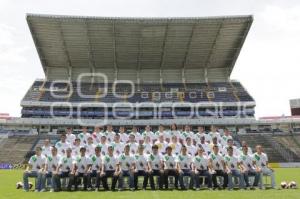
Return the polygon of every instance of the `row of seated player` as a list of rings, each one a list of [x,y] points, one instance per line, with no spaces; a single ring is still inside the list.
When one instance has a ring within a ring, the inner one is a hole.
[[[174,113],[171,111],[164,111],[159,113],[155,113],[152,111],[142,111],[138,112],[122,111],[116,111],[114,112],[110,111],[104,112],[106,111],[76,111],[72,112],[68,111],[46,111],[22,110],[22,117],[43,116],[68,116],[72,115],[74,117],[80,116],[81,117],[106,117],[104,116],[113,117],[115,116],[120,117],[156,117],[158,116],[167,117],[171,118],[175,116],[178,117],[195,117],[200,116],[204,117],[217,116],[240,116],[238,117],[254,116],[255,111],[253,110],[239,111],[229,111],[231,110],[219,112],[205,111],[194,112],[186,111],[175,111]]]

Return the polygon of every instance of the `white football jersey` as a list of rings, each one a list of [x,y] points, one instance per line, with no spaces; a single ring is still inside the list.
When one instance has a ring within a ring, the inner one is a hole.
[[[192,161],[194,165],[197,170],[208,170],[209,161],[207,157],[205,156],[200,156],[199,155],[195,156],[192,160]]]
[[[133,163],[135,162],[135,158],[133,156],[129,155],[122,154],[118,157],[118,161],[120,165],[120,166],[123,171],[127,171],[131,168]]]
[[[74,158],[73,163],[75,166],[76,164],[77,170],[79,173],[84,173],[90,163],[90,161],[88,157],[86,156],[76,156],[78,157]]]
[[[233,155],[235,156],[239,156],[240,155],[240,151],[238,150],[236,146],[232,146],[233,150]],[[222,153],[224,155],[228,155],[228,151],[227,150],[228,146],[226,146],[228,145],[224,146],[222,150],[219,152]]]
[[[112,131],[108,132],[110,131],[107,131],[103,134],[106,136],[107,140],[108,143],[114,142],[113,141],[116,133]]]
[[[209,135],[208,135],[205,133],[196,133],[194,136],[194,140],[195,140],[197,144],[201,143],[201,137],[204,137],[205,142],[209,142],[210,140]]]
[[[105,155],[104,157],[103,155],[102,162],[103,166],[104,164],[105,170],[109,170],[110,171],[115,170],[118,163],[118,159],[114,156]]]
[[[86,150],[86,154],[87,156],[91,156],[91,155],[95,154],[95,149],[96,145],[92,144],[86,144],[85,146]]]
[[[87,144],[88,137],[92,136],[91,135],[91,134],[87,132],[88,133],[83,133],[83,132],[77,135],[79,136],[77,136],[80,140],[82,145],[83,144]]]
[[[112,145],[114,148],[114,155],[118,156],[122,154],[124,152],[124,148],[125,144],[120,142],[119,143],[113,142]]]
[[[73,145],[74,141],[75,141],[76,137],[75,135],[71,133],[72,134],[66,134],[66,141],[72,145]]]
[[[64,142],[64,143],[60,141],[56,143],[55,147],[57,148],[58,152],[59,155],[63,155],[65,154],[67,149],[70,148],[71,148],[71,146],[68,142]]]
[[[36,172],[41,169],[44,164],[45,166],[46,161],[46,157],[42,155],[38,156],[39,155],[34,155],[29,159],[28,164],[29,164],[33,167],[32,168],[31,170]]]
[[[243,154],[239,156],[239,162],[248,170],[252,170],[254,169],[253,162],[253,158],[252,156],[248,154],[246,155]]]
[[[102,144],[100,143],[95,146],[96,147],[100,147],[101,149],[101,153],[103,156],[107,154],[108,150],[108,145],[106,144]]]
[[[212,160],[212,166],[214,170],[224,170],[223,166],[222,161],[224,161],[224,160],[221,154],[217,154],[217,155],[213,153],[212,153],[209,155],[209,159]]]
[[[171,143],[170,145],[172,148],[172,153],[177,155],[180,154],[182,145],[179,143]]]
[[[192,156],[188,154],[187,155],[183,155],[181,154],[177,156],[176,161],[180,167],[180,168],[185,170],[186,169],[191,169],[192,157]]]
[[[176,159],[175,155],[170,155],[170,156],[167,154],[163,156],[164,169],[176,169]]]
[[[42,149],[42,155],[47,156],[45,157],[50,156],[51,156],[51,152],[52,148],[51,146],[43,146]]]
[[[195,155],[197,152],[197,148],[193,145],[186,145],[187,151],[187,153],[191,155],[191,156],[195,156]]]
[[[130,147],[130,152],[132,155],[137,153],[138,147],[138,143],[134,142],[135,143],[129,143]]]
[[[80,155],[80,148],[85,146],[78,145],[80,146],[73,145],[72,150],[72,156],[75,157]]]
[[[165,142],[161,142],[157,141],[155,143],[156,146],[157,144],[158,148],[159,153],[165,154],[164,153],[166,152],[166,148],[168,145],[168,143],[164,141]]]
[[[253,156],[253,160],[255,161],[257,166],[261,168],[263,168],[267,167],[268,158],[266,154],[265,153],[261,153],[260,156],[258,153],[254,153]]]
[[[239,162],[237,157],[236,156],[232,156],[226,155],[224,156],[224,160],[229,169],[233,170],[237,170],[239,169],[238,166],[238,162]]]
[[[150,143],[145,143],[144,146],[144,154],[148,154],[152,153],[152,144]]]
[[[90,163],[92,166],[92,170],[99,170],[101,168],[102,162],[102,157],[100,156],[98,156],[94,154],[95,155],[92,155],[88,158],[90,159]]]
[[[149,136],[152,143],[153,143],[154,140],[157,140],[157,136],[151,131],[146,132],[148,131],[144,131],[142,134],[142,135],[145,139],[146,136]]]
[[[68,172],[72,170],[73,164],[73,159],[72,157],[62,156],[61,157],[59,161],[59,165],[61,165],[60,171],[64,172]]]
[[[59,155],[54,156],[50,155],[46,157],[46,159],[47,171],[50,172],[56,171],[57,168],[59,163],[60,157]]]
[[[158,154],[156,155],[155,155],[151,153],[148,157],[147,160],[147,162],[149,162],[151,166],[152,169],[154,170],[158,170],[160,169],[160,165],[162,160],[162,156]]]
[[[128,134],[124,133],[119,133],[120,137],[120,141],[124,143],[127,143],[129,139],[129,138]]]
[[[145,155],[141,155],[138,154],[134,155],[137,171],[138,170],[145,170],[146,167],[147,169],[147,157]]]

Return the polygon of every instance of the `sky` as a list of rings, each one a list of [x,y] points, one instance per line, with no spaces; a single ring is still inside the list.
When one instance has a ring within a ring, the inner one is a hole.
[[[26,13],[77,15],[121,17],[191,17],[233,15],[247,15],[251,13],[254,17],[254,21],[231,76],[231,79],[237,79],[243,84],[256,101],[256,117],[290,115],[289,99],[300,98],[300,0],[205,0],[94,0],[42,0],[0,0],[0,113],[8,113],[12,116],[20,116],[20,101],[36,78],[44,78],[44,74],[29,30],[25,18]]]

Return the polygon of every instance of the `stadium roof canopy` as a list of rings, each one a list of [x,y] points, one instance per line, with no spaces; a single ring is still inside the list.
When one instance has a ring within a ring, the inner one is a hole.
[[[52,80],[76,80],[81,73],[105,73],[110,81],[119,80],[131,80],[135,82],[182,82],[225,81],[229,79],[230,75],[244,42],[253,20],[253,16],[235,16],[188,18],[118,18],[50,15],[28,14],[27,21],[47,79]],[[100,77],[87,76],[88,78],[97,81],[102,81]]]

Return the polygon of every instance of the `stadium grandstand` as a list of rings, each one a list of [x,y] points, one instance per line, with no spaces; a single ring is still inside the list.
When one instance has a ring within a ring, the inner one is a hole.
[[[229,79],[242,48],[253,21],[253,16],[238,16],[183,18],[118,18],[27,14],[27,22],[46,78],[35,80],[21,101],[21,118],[8,117],[0,120],[0,145],[3,149],[0,154],[1,163],[20,163],[24,161],[24,155],[27,159],[36,146],[40,145],[45,138],[50,138],[53,143],[60,138],[56,135],[70,126],[75,134],[79,134],[84,125],[92,133],[95,126],[112,125],[116,130],[123,125],[129,133],[134,125],[141,131],[149,124],[153,131],[158,129],[158,125],[163,125],[167,129],[172,123],[180,126],[191,125],[193,132],[201,125],[208,131],[212,125],[216,126],[222,135],[225,128],[230,130],[237,146],[245,139],[252,148],[257,144],[262,144],[269,155],[271,162],[300,162],[300,142],[297,134],[300,130],[300,118],[255,118],[255,100],[240,81]],[[11,161],[9,154],[13,150],[19,152],[22,156]]]

